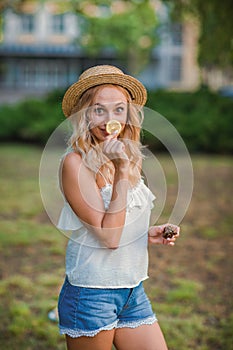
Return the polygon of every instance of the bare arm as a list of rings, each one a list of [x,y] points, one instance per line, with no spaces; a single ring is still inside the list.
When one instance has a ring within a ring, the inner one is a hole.
[[[94,175],[84,164],[80,155],[73,153],[68,154],[64,161],[62,171],[62,185],[65,197],[76,214],[88,229],[94,233],[106,247],[113,249],[118,247],[125,221],[127,199],[128,183],[128,172],[129,162],[127,157],[122,157],[122,143],[116,140],[112,140],[106,143],[104,152],[111,157],[115,167],[115,172],[112,195],[109,209],[105,211],[101,195],[97,186]]]

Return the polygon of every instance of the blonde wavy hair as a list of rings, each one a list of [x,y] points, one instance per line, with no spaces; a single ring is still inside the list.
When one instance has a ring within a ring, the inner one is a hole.
[[[129,175],[129,180],[132,186],[136,185],[141,176],[140,173],[142,158],[143,158],[142,151],[143,146],[140,141],[140,134],[143,117],[143,112],[142,107],[132,104],[132,100],[130,95],[127,90],[118,85],[106,84],[93,87],[87,90],[81,97],[73,109],[70,119],[73,128],[73,132],[68,142],[68,144],[73,150],[81,155],[85,163],[85,165],[95,173],[97,184],[98,182],[98,177],[103,176],[109,183],[113,183],[114,173],[114,168],[113,164],[103,153],[100,144],[91,131],[89,118],[88,115],[88,108],[92,106],[94,101],[95,95],[102,89],[107,86],[116,88],[124,94],[128,102],[127,115],[127,120],[125,126],[118,137],[125,146],[125,151],[130,160]]]

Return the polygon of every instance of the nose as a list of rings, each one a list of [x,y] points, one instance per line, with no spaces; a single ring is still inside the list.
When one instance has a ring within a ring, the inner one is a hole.
[[[105,120],[105,124],[107,124],[107,122],[113,119],[114,119],[114,112],[113,111],[109,111],[106,113]]]

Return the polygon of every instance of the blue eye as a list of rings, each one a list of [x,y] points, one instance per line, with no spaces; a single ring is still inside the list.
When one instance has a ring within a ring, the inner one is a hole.
[[[94,111],[96,115],[101,115],[105,113],[103,112],[105,112],[103,108],[99,107],[98,107],[94,109]]]
[[[120,106],[122,107],[117,107],[116,112],[120,114],[124,112],[125,108],[124,110],[124,107]]]

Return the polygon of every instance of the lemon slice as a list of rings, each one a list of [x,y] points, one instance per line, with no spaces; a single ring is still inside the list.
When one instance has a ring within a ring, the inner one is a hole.
[[[121,125],[119,121],[115,120],[110,120],[106,125],[106,131],[110,134],[115,135],[113,134],[118,135],[120,133],[121,129]]]

